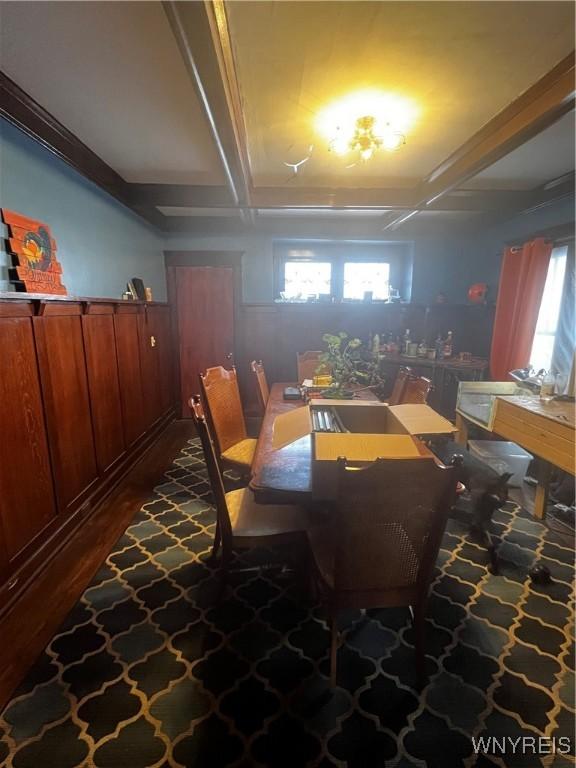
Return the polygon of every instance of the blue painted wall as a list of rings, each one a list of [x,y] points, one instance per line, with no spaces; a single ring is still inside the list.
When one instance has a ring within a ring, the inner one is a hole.
[[[120,298],[127,281],[133,277],[140,277],[153,291],[154,299],[165,300],[166,294],[162,235],[56,157],[9,124],[0,119],[0,206],[44,222],[50,226],[58,247],[57,254],[63,268],[63,281],[71,295]],[[11,290],[7,280],[7,257],[0,252],[0,290]]]
[[[403,240],[406,244],[406,258],[411,262],[412,272],[411,301],[417,303],[432,303],[439,292],[444,292],[451,303],[466,303],[467,289],[471,283],[481,281],[497,284],[499,269],[499,259],[476,261],[469,239],[446,235],[442,237],[394,237],[394,243]],[[164,245],[167,250],[232,250],[243,251],[242,261],[243,277],[243,300],[248,303],[269,302],[273,300],[273,247],[275,236],[271,234],[217,236],[173,234],[165,236]],[[339,239],[353,238],[357,241],[363,240],[360,232],[345,232],[331,222],[315,229],[303,232],[278,228],[277,237]],[[374,233],[363,238],[374,243]]]
[[[288,221],[262,224],[260,232],[239,235],[171,234],[160,233],[15,128],[0,119],[0,205],[48,223],[58,244],[58,256],[64,269],[64,281],[71,295],[120,297],[128,279],[139,275],[153,290],[155,298],[164,299],[166,295],[163,250],[225,250],[242,251],[243,283],[243,300],[249,303],[273,301],[273,260],[274,240],[281,238],[386,241],[377,225],[340,220],[299,224],[297,228]],[[406,257],[412,269],[412,302],[432,303],[438,292],[445,293],[449,302],[466,303],[467,288],[474,282],[487,282],[491,287],[491,296],[496,297],[503,247],[508,240],[530,236],[549,227],[574,222],[574,202],[572,198],[528,215],[515,217],[496,227],[470,235],[458,234],[448,228],[426,236],[410,230],[409,224],[388,240],[406,244]],[[0,253],[0,290],[7,290],[7,258]]]
[[[545,234],[547,230],[556,227],[562,227],[571,228],[573,234],[575,221],[575,202],[573,197],[559,201],[540,210],[525,214],[517,215],[484,232],[478,233],[478,237],[470,239],[470,262],[486,273],[492,275],[492,280],[478,279],[471,282],[483,281],[491,283],[491,296],[495,299],[497,295],[498,283],[502,257],[506,244],[515,241],[522,242],[540,234]]]

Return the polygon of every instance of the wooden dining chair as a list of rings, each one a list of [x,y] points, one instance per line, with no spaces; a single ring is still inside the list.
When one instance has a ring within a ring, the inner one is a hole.
[[[263,416],[265,412],[269,396],[269,388],[266,375],[262,361],[253,360],[251,363],[251,370],[255,377],[256,381],[256,389],[260,408]]]
[[[410,403],[417,404],[424,404],[427,402],[428,396],[433,387],[431,381],[425,377],[408,376],[406,380],[401,399],[399,404],[406,404]]]
[[[298,383],[302,383],[305,379],[313,379],[317,374],[319,367],[321,373],[331,374],[330,368],[324,364],[321,363],[320,358],[323,353],[322,351],[305,351],[307,352],[297,353]]]
[[[239,470],[244,476],[249,474],[257,441],[247,435],[235,368],[227,370],[221,366],[206,369],[205,374],[199,374],[203,399],[214,435],[219,458],[223,466]]]
[[[397,405],[402,402],[402,398],[408,377],[411,375],[411,369],[407,367],[400,367],[397,374],[392,392],[387,401],[389,405]]]
[[[379,459],[365,468],[348,467],[344,458],[338,459],[338,495],[335,513],[327,526],[311,528],[308,533],[312,554],[314,575],[319,594],[329,613],[331,628],[330,676],[332,686],[336,685],[338,634],[337,619],[339,611],[346,609],[411,606],[415,633],[416,665],[419,683],[423,683],[425,666],[424,647],[424,620],[426,599],[447,517],[454,497],[456,481],[452,467],[446,467],[432,457],[428,459]]]
[[[248,488],[243,488],[226,493],[209,426],[205,418],[199,394],[190,399],[189,404],[198,435],[201,442],[214,499],[217,521],[212,557],[215,558],[221,546],[222,552],[221,568],[227,569],[234,549],[281,544],[303,538],[308,527],[307,513],[299,507],[287,505],[269,505],[256,503],[252,493]]]

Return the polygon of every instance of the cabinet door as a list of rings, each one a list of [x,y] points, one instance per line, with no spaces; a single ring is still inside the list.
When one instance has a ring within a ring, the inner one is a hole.
[[[145,430],[146,418],[144,412],[144,405],[142,384],[138,320],[138,307],[122,306],[117,307],[114,322],[121,397],[124,438],[127,447],[133,445],[141,436]]]
[[[0,372],[0,499],[0,559],[4,559],[4,568],[18,556],[46,527],[56,516],[56,508],[37,363],[31,317],[0,317],[0,348],[2,352],[2,368]]]
[[[92,305],[88,307],[88,313],[82,317],[82,325],[85,347],[87,372],[97,461],[100,474],[102,474],[123,455],[125,450],[117,357],[115,343],[113,305]]]
[[[34,326],[52,462],[59,511],[65,512],[79,506],[98,476],[90,407],[80,312],[81,308],[77,305],[69,305],[62,308],[48,306],[44,315],[34,318]]]
[[[168,307],[160,307],[157,312],[156,319],[156,323],[157,343],[159,358],[160,401],[161,413],[164,414],[172,407],[173,403],[174,372],[173,367],[172,338],[170,320],[170,312]]]
[[[160,384],[158,335],[156,314],[153,307],[146,307],[144,312],[139,315],[139,325],[140,347],[142,378],[142,388],[144,400],[144,410],[147,428],[153,424],[161,415],[160,396]]]

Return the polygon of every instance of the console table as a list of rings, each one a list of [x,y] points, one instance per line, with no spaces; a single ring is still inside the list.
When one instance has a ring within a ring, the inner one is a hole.
[[[498,396],[496,400],[492,431],[502,437],[516,443],[542,460],[535,500],[535,516],[541,520],[545,515],[548,493],[548,488],[552,467],[557,467],[573,475],[575,474],[575,403],[553,400],[547,402],[535,396]]]

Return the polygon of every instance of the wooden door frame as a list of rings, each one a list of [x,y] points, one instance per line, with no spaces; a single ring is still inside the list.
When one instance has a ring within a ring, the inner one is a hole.
[[[171,330],[174,358],[175,379],[174,384],[174,402],[178,404],[177,411],[179,418],[183,418],[181,387],[180,346],[176,299],[176,267],[227,267],[233,269],[233,356],[236,363],[240,337],[239,331],[241,316],[240,311],[242,300],[242,257],[245,251],[239,250],[188,250],[186,251],[164,251],[168,302],[170,306]]]

